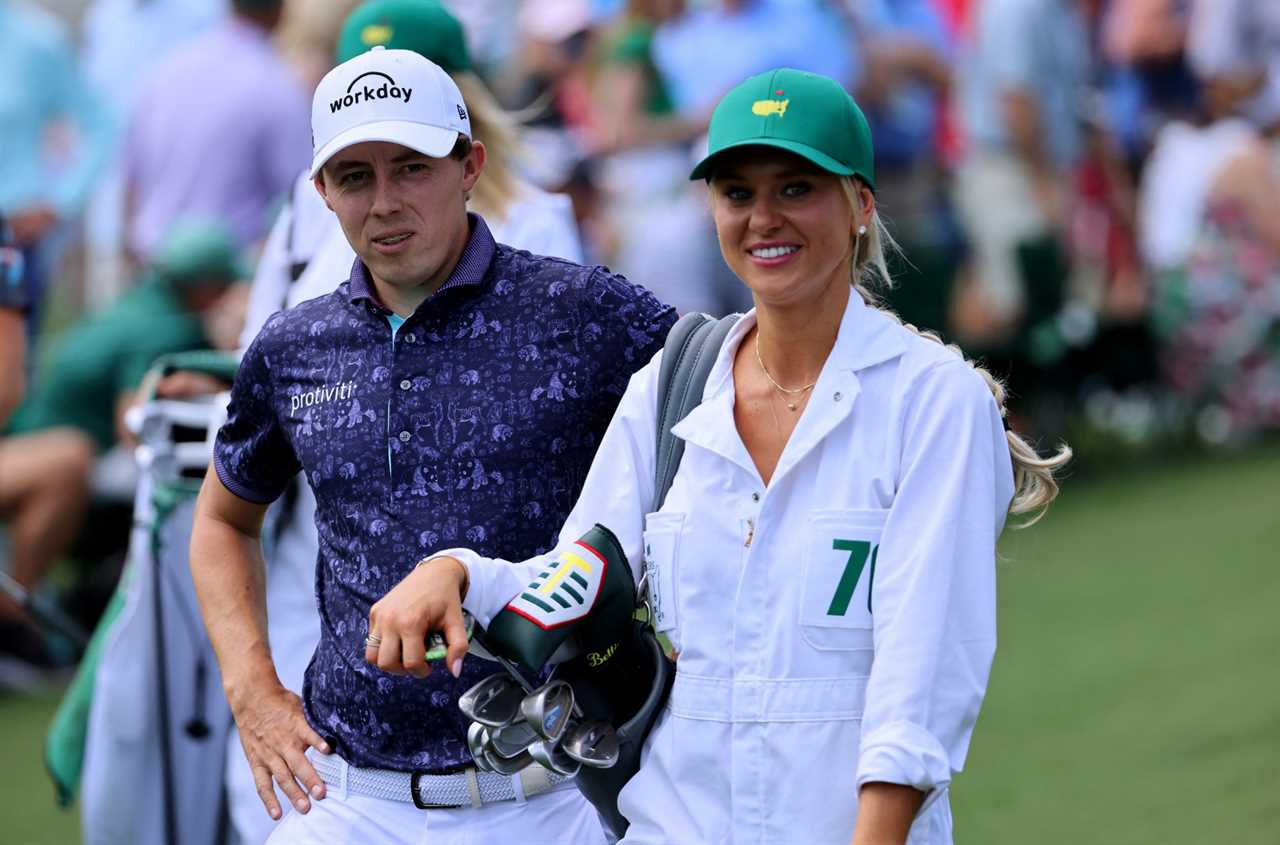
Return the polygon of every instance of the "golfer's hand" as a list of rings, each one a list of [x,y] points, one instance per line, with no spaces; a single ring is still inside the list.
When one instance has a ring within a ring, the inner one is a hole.
[[[446,665],[455,677],[459,676],[468,644],[461,604],[467,581],[466,569],[456,558],[441,556],[425,560],[370,609],[365,655],[366,661],[389,673],[410,675],[424,679],[432,670],[426,659],[426,639],[430,631],[442,631],[447,644]]]
[[[241,743],[252,772],[257,792],[272,820],[281,818],[282,811],[272,785],[273,779],[299,812],[306,813],[310,808],[310,797],[319,800],[325,796],[325,786],[304,753],[309,745],[322,753],[330,753],[329,745],[306,723],[300,697],[277,683],[274,688],[266,691],[257,689],[231,703]]]

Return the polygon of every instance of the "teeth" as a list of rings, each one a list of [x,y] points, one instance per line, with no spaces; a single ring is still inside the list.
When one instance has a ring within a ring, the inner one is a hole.
[[[798,247],[792,246],[780,246],[751,250],[750,254],[755,257],[769,259],[776,258],[791,254],[798,251]]]
[[[376,239],[378,243],[385,245],[393,245],[403,241],[409,237],[408,233],[385,238]]]

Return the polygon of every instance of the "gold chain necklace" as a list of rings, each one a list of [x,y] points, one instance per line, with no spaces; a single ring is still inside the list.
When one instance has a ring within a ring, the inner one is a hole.
[[[766,378],[774,388],[784,395],[784,399],[790,411],[796,411],[800,400],[790,398],[805,393],[813,388],[816,384],[816,380],[807,385],[797,388],[787,388],[778,383],[771,375],[764,364],[760,350],[759,337],[759,331],[757,330],[754,346],[756,358],[759,366]]]

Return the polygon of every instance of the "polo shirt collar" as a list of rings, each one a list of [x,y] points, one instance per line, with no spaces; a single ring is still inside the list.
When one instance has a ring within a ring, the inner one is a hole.
[[[477,287],[483,284],[496,250],[496,243],[487,224],[478,214],[467,212],[470,234],[463,252],[448,278],[428,301],[447,290],[469,286]],[[362,299],[367,300],[382,308],[375,295],[371,278],[364,263],[357,257],[354,262],[349,279],[349,297],[352,304]]]

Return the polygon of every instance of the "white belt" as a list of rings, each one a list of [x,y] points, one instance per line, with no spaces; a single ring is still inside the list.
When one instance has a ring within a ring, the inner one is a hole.
[[[321,779],[330,787],[349,793],[386,800],[411,802],[421,809],[442,809],[468,806],[479,807],[484,804],[512,800],[522,800],[535,795],[572,786],[573,780],[554,773],[535,763],[512,776],[482,771],[469,767],[453,774],[437,775],[420,772],[409,773],[351,766],[337,754],[323,755],[309,749],[307,755]]]

